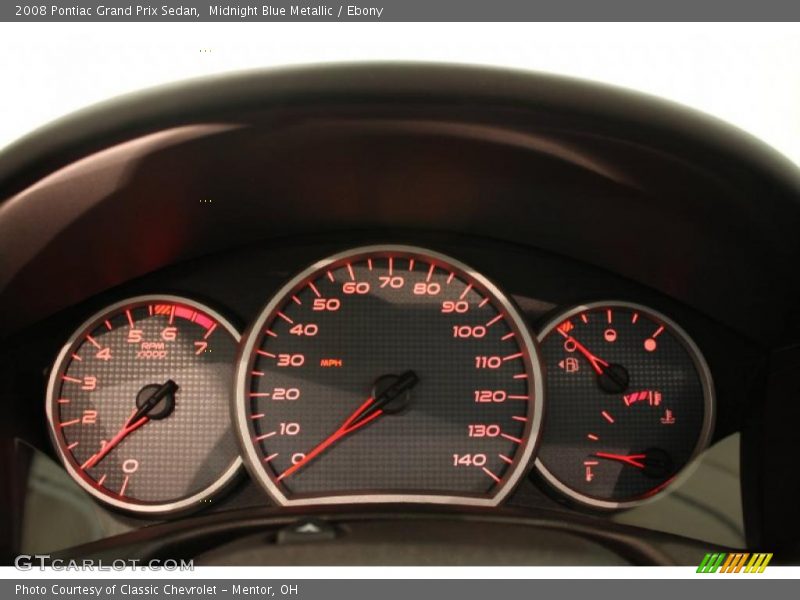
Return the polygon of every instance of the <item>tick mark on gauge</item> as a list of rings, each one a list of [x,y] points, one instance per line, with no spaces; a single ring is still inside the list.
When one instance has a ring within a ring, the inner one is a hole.
[[[276,435],[276,431],[273,431],[268,433],[258,436],[253,439],[257,442],[258,442]]]
[[[499,458],[508,464],[512,464],[513,462],[514,461],[510,458],[502,454],[498,454]]]
[[[520,358],[523,356],[523,352],[519,352],[505,357],[502,359],[504,362]]]
[[[409,266],[408,270],[413,272],[414,268],[414,264],[415,264],[414,258],[410,258],[412,259],[409,259]]]
[[[278,337],[278,334],[269,329],[267,329],[266,328],[265,333],[271,337]]]
[[[604,419],[608,422],[613,424],[615,421],[613,417],[606,411],[605,410],[601,412],[601,413]]]
[[[72,356],[73,359],[78,361],[82,361],[83,359],[78,356],[77,354],[73,353]]]
[[[259,413],[257,414],[253,414],[249,417],[254,420],[255,420],[263,418],[266,415],[263,413]]]
[[[503,432],[503,433],[499,434],[502,435],[500,436],[508,440],[518,444],[521,444],[522,440],[518,438],[512,436]]]
[[[478,306],[479,308],[483,308],[489,301],[489,298],[487,297],[480,302]]]
[[[133,328],[134,326],[134,321],[130,309],[126,309],[125,312],[128,321],[129,327]],[[150,306],[150,310],[152,311],[152,306]]]
[[[528,377],[529,376],[525,373],[521,373],[513,376],[513,379],[527,379]]]
[[[79,445],[79,441],[76,441],[67,446],[68,451],[69,450],[72,450]]]
[[[257,371],[253,370],[255,371],[251,371],[251,375],[260,377],[264,376],[265,373],[261,371]]]
[[[109,320],[105,320],[104,323],[108,331],[112,330],[112,325],[110,321]]]
[[[599,437],[597,435],[590,433],[591,434],[587,434],[587,438],[592,441],[599,441]]]
[[[62,375],[62,379],[65,381],[73,383],[82,383],[82,381],[83,380],[72,377],[64,375]]]
[[[275,358],[276,355],[259,349],[260,350],[256,350],[256,353],[263,356],[270,358]]]
[[[435,265],[431,262],[429,270],[426,277],[426,282],[430,282],[430,281],[435,269]]]
[[[485,327],[490,327],[495,323],[503,318],[503,314],[499,314],[486,323]]]
[[[252,398],[257,397],[269,397],[271,393],[261,392],[250,392],[248,396]]]
[[[335,282],[335,278],[333,274],[329,269],[327,272],[327,276],[328,278],[331,282]]]
[[[346,266],[350,277],[351,281],[354,281],[355,279],[354,271],[352,265],[348,262]]]
[[[321,297],[321,294],[315,285],[312,281],[309,281],[309,286],[313,293],[314,293],[317,298]]]
[[[527,422],[528,419],[526,417],[520,416],[512,416],[512,419],[518,421],[523,422]]]
[[[510,332],[501,337],[501,341],[505,341],[514,337],[515,335],[515,333],[514,332]]]
[[[273,454],[266,456],[262,461],[266,463],[271,461],[278,456],[279,456],[279,453],[273,453]]]
[[[463,300],[467,295],[472,288],[473,287],[471,283],[469,284],[468,284],[459,297],[460,300]]]
[[[207,339],[214,331],[217,327],[217,323],[215,322],[209,327],[203,337],[203,339]]]
[[[277,313],[278,316],[287,322],[291,324],[294,324],[294,320],[287,316],[283,313],[279,311]]]
[[[97,481],[97,485],[101,487],[104,483],[107,477],[107,474],[103,474],[99,480]]]
[[[497,483],[500,483],[500,478],[487,468],[482,466],[482,470],[491,478]]]
[[[294,296],[293,294],[292,299],[297,305],[302,305],[302,303],[300,299],[295,295]]]

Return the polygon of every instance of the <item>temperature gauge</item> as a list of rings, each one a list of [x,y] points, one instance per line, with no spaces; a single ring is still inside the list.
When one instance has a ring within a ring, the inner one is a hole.
[[[552,320],[539,335],[543,360],[547,368],[546,395],[548,403],[536,467],[549,483],[575,501],[597,508],[613,509],[635,505],[666,488],[680,471],[707,445],[713,424],[713,390],[708,367],[697,347],[683,330],[663,315],[644,307],[622,302],[604,302],[574,308]]]

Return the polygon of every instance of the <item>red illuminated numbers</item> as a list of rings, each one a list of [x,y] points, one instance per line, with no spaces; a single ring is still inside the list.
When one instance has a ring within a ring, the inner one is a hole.
[[[300,336],[310,336],[308,337],[316,336],[318,332],[318,325],[311,323],[307,324],[297,324],[290,328],[290,334]]]
[[[345,282],[342,287],[343,293],[348,294],[356,294],[361,295],[368,294],[370,290],[370,284],[367,282],[354,282]]]
[[[426,295],[433,296],[438,295],[441,291],[441,284],[434,282],[430,283],[420,282],[414,285],[413,290],[413,294],[418,295]]]
[[[441,313],[466,313],[469,309],[469,303],[466,301],[443,301]]]
[[[500,427],[496,424],[474,424],[468,426],[469,437],[474,437],[478,438],[483,437],[497,437],[500,433]]]
[[[379,279],[381,288],[389,287],[395,289],[399,289],[403,287],[404,283],[404,278],[400,276],[380,276]]]
[[[81,388],[83,390],[88,391],[92,391],[96,389],[97,385],[97,378],[93,376],[87,376],[83,378],[83,382]]]
[[[166,341],[174,341],[177,336],[177,328],[172,326],[163,329],[161,333],[161,337]]]
[[[297,435],[300,431],[300,425],[295,422],[281,422],[279,430],[280,431],[280,435],[291,436]]]
[[[313,302],[312,309],[314,311],[329,311],[331,312],[340,310],[341,302],[339,299],[333,298],[328,299],[322,298],[315,298]]]
[[[140,343],[143,338],[143,331],[139,329],[131,329],[128,331],[127,342],[130,343]]]
[[[474,395],[474,401],[477,403],[501,403],[506,401],[507,393],[502,390],[475,390]]]
[[[97,352],[95,356],[99,359],[102,360],[106,361],[111,360],[111,349],[107,347],[106,347]]]
[[[485,465],[487,461],[486,454],[453,454],[453,466],[457,467],[464,466],[470,466],[481,467]]]
[[[475,356],[475,369],[495,369],[499,368],[502,364],[502,358],[498,356]]]
[[[299,399],[300,395],[300,390],[297,388],[286,388],[278,387],[273,389],[271,396],[272,399],[278,401],[293,401]]]
[[[481,338],[485,337],[487,331],[485,326],[481,325],[474,326],[462,325],[453,326],[453,338]]]
[[[82,417],[81,422],[83,424],[96,424],[98,412],[95,410],[85,410]]]
[[[136,472],[139,468],[139,464],[138,460],[134,459],[129,459],[124,461],[122,465],[122,471],[127,474],[132,474]]]
[[[303,365],[305,361],[305,358],[303,354],[278,354],[277,359],[277,367],[299,367]]]
[[[303,453],[293,453],[291,457],[291,461],[293,465],[298,463],[305,459],[305,454]]]

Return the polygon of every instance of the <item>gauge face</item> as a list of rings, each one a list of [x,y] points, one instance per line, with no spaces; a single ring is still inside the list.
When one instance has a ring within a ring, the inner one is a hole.
[[[138,297],[109,307],[82,325],[60,352],[49,381],[47,407],[51,436],[68,473],[89,493],[113,507],[140,513],[164,514],[200,506],[232,480],[242,463],[229,415],[234,369],[239,336],[233,326],[213,310],[188,299],[169,296]]]
[[[618,508],[639,503],[663,490],[688,463],[707,445],[713,421],[713,391],[708,368],[697,347],[678,326],[662,315],[643,307],[626,303],[612,302],[579,307],[559,316],[546,326],[539,338],[547,375],[546,389],[548,408],[536,465],[545,478],[560,491],[574,500],[598,508]]]
[[[488,280],[452,259],[410,246],[359,248],[321,261],[288,283],[266,307],[246,336],[237,373],[236,423],[249,469],[277,503],[287,505],[351,502],[420,502],[495,505],[510,491],[529,463],[541,423],[541,378],[537,351],[517,310]]]

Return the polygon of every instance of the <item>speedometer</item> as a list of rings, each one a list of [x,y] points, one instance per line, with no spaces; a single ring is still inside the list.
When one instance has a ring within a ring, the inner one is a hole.
[[[425,502],[491,506],[499,503],[517,483],[530,462],[542,421],[542,377],[537,349],[516,307],[492,283],[465,265],[434,252],[404,245],[357,248],[320,261],[290,281],[267,305],[246,334],[236,376],[235,421],[250,471],[279,505],[326,504],[340,502]]]

